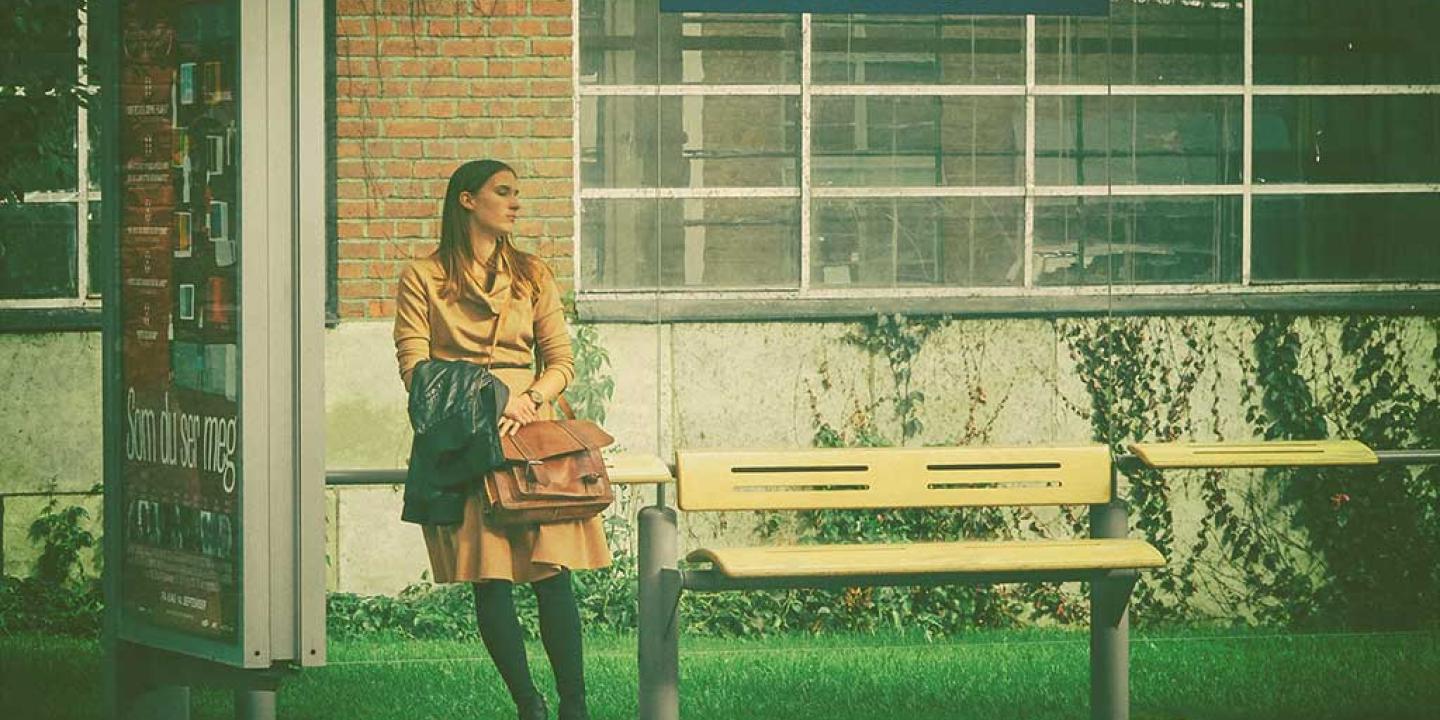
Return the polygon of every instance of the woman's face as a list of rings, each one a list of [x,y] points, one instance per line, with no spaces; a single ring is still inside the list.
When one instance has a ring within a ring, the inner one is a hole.
[[[476,193],[462,192],[458,198],[469,215],[470,222],[477,231],[496,237],[511,236],[520,207],[517,175],[507,170],[503,170],[491,176]]]

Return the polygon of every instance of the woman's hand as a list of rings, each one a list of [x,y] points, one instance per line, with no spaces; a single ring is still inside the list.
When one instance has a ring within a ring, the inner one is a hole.
[[[511,393],[501,417],[497,424],[497,428],[501,436],[513,435],[522,426],[539,419],[538,410],[530,398],[521,393]]]

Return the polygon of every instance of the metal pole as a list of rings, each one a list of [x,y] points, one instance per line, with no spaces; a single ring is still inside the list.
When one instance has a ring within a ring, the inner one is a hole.
[[[236,690],[234,694],[235,716],[236,720],[275,720],[276,714],[276,690]]]
[[[1090,652],[1091,666],[1091,720],[1129,720],[1128,598],[1130,585],[1124,581],[1097,577],[1091,584],[1090,590],[1092,611]],[[1127,507],[1116,495],[1118,469],[1112,467],[1112,487],[1110,503],[1102,505],[1092,505],[1090,509],[1091,536],[1095,538],[1124,538],[1127,533]]]
[[[1425,450],[1378,450],[1373,452],[1381,464],[1413,465],[1420,464],[1440,464],[1440,450]]]
[[[678,720],[678,600],[680,591],[677,571],[678,536],[676,511],[671,508],[651,506],[639,511],[639,611],[638,626],[639,720]]]

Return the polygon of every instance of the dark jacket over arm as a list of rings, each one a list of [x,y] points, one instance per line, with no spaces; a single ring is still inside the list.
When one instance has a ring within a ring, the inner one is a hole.
[[[464,361],[426,360],[415,366],[411,379],[408,410],[414,436],[405,487],[402,521],[441,525],[461,523],[467,494],[474,491],[481,476],[505,462],[497,431],[497,422],[508,399],[508,389],[484,367]]]

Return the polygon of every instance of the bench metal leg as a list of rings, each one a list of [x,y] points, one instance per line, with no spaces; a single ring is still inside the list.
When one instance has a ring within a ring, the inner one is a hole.
[[[1091,720],[1129,720],[1129,668],[1128,601],[1135,580],[1121,577],[1094,581],[1091,585],[1092,618],[1090,651],[1091,655]]]
[[[1129,672],[1128,601],[1137,576],[1133,572],[1115,573],[1092,581],[1090,589],[1091,607],[1091,720],[1129,720]],[[1127,535],[1126,505],[1119,501],[1113,501],[1109,504],[1092,506],[1090,516],[1092,538],[1121,538]]]
[[[674,509],[651,506],[642,509],[639,514],[639,613],[638,622],[639,720],[679,720],[678,685],[678,602],[681,589],[680,576],[677,568],[678,546],[677,516]]]

